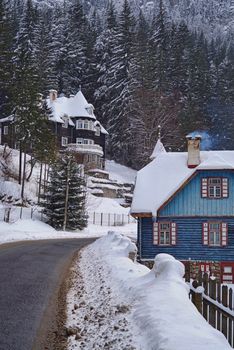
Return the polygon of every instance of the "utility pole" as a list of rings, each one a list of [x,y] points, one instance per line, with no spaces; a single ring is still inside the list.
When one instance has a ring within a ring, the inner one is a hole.
[[[70,168],[71,160],[70,156],[68,156],[68,163],[67,170],[66,187],[65,203],[64,218],[63,227],[63,231],[65,231],[67,223],[67,219],[68,203],[69,187],[70,172]]]

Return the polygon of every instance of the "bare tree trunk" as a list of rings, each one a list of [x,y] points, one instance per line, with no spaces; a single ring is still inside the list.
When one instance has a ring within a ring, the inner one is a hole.
[[[26,151],[24,151],[23,167],[23,172],[22,181],[21,196],[22,201],[23,201],[24,193],[25,186],[26,172]]]
[[[38,205],[40,202],[41,193],[42,181],[42,177],[43,165],[41,162],[40,169],[39,181],[38,196]]]
[[[19,157],[19,172],[18,183],[21,184],[22,174],[22,146],[20,141]]]
[[[67,170],[66,187],[65,204],[64,216],[63,231],[65,231],[67,224],[67,218],[68,202],[69,186],[70,169],[70,160],[69,158]]]
[[[33,171],[34,168],[36,164],[36,160],[32,158],[34,157],[31,155],[31,159],[30,164],[31,166],[29,174],[26,180],[29,181],[32,175]]]
[[[47,166],[45,162],[44,167],[43,181],[44,183],[44,192],[45,194],[46,186],[46,178]]]

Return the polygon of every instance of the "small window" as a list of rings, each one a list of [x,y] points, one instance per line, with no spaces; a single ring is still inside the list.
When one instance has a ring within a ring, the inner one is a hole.
[[[64,119],[64,123],[62,125],[63,128],[68,128],[68,119]]]
[[[83,144],[83,139],[81,138],[77,138],[76,141],[77,144]]]
[[[86,119],[84,122],[84,129],[89,129],[89,123]]]
[[[84,128],[84,124],[82,120],[77,120],[76,125],[76,129],[83,129]]]
[[[9,128],[7,127],[9,126],[4,126],[4,131],[3,129],[4,135],[8,135]]]
[[[170,223],[160,223],[159,226],[159,244],[162,245],[170,245]]]
[[[100,127],[98,126],[96,126],[95,136],[96,134],[96,136],[100,136]]]
[[[89,128],[90,130],[94,130],[94,125],[92,121],[90,121],[89,124]]]
[[[225,266],[224,269],[223,273],[224,271],[224,273],[228,273],[232,274],[232,267],[230,266]]]
[[[62,146],[67,146],[68,142],[68,138],[66,137],[62,137],[61,142]]]
[[[222,183],[221,178],[209,178],[208,181],[208,197],[211,198],[221,198],[222,196]]]
[[[212,246],[220,246],[221,244],[221,224],[219,223],[209,223],[209,245]]]

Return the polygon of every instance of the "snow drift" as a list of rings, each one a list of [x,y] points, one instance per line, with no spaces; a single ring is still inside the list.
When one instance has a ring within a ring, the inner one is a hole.
[[[89,255],[98,257],[97,261],[102,265],[105,277],[118,296],[122,294],[123,299],[132,306],[132,312],[131,317],[135,335],[138,340],[139,349],[152,350],[220,350],[231,349],[223,334],[211,327],[199,313],[188,297],[189,287],[183,280],[184,270],[184,265],[169,255],[165,254],[156,255],[154,267],[151,271],[144,266],[130,260],[128,256],[136,253],[136,246],[132,243],[130,239],[114,232],[109,232],[108,235],[98,240],[86,249]]]

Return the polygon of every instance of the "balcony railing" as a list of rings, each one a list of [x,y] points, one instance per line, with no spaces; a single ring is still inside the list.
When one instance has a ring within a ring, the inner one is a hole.
[[[89,153],[98,155],[102,157],[103,155],[103,150],[101,146],[96,144],[83,144],[71,143],[73,144],[68,144],[67,147],[69,150],[81,153]]]

